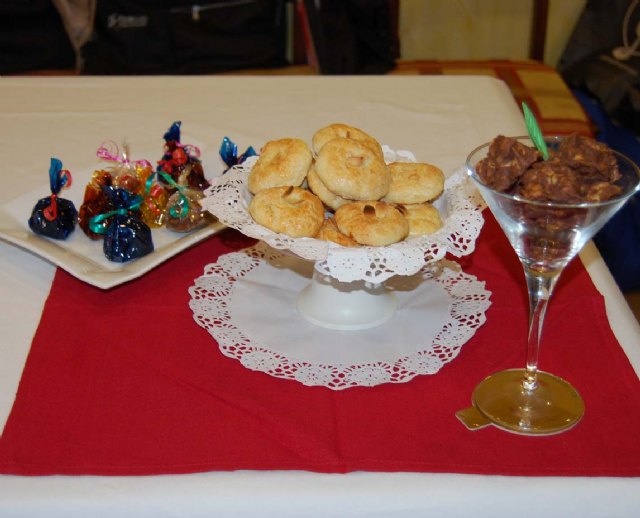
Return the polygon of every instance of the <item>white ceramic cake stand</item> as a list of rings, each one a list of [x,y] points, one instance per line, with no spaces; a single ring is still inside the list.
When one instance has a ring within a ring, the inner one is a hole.
[[[226,226],[236,229],[248,236],[265,242],[274,248],[287,251],[315,264],[312,280],[300,293],[297,299],[297,309],[310,323],[330,329],[345,330],[363,330],[380,325],[391,319],[397,310],[396,296],[385,284],[386,280],[395,275],[413,275],[427,264],[439,262],[447,253],[460,257],[471,253],[483,223],[481,199],[461,168],[446,179],[444,192],[434,203],[443,218],[443,227],[436,233],[407,240],[384,247],[343,247],[334,243],[310,238],[294,238],[274,232],[254,222],[247,209],[251,196],[246,187],[247,176],[258,157],[251,157],[245,162],[232,168],[223,175],[213,180],[200,203]],[[383,145],[386,162],[416,162],[414,155],[407,151],[394,151]]]
[[[385,323],[393,317],[398,305],[397,296],[391,291],[387,290],[384,283],[371,283],[362,280],[347,282],[342,282],[329,275],[323,274],[315,269],[310,283],[301,291],[297,298],[297,308],[299,312],[305,319],[314,324],[326,328],[340,330],[359,330],[371,328]]]

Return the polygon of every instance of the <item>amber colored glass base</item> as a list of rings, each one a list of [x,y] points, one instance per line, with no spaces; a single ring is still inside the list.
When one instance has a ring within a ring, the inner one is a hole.
[[[584,413],[584,402],[575,389],[567,382],[546,372],[538,372],[538,384],[534,390],[526,390],[523,384],[524,378],[524,369],[513,369],[499,372],[488,377],[477,386],[473,394],[473,405],[496,426],[515,433],[530,435],[542,435],[555,434],[569,429],[579,422]]]

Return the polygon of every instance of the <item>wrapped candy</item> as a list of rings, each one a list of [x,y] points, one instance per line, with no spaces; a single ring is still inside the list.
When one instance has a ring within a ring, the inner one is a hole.
[[[181,121],[175,121],[163,137],[165,141],[163,158],[158,161],[156,171],[165,173],[171,177],[175,184],[197,190],[203,190],[209,186],[209,184],[204,175],[204,171],[200,159],[200,150],[196,146],[188,145],[183,145],[180,141],[180,133]],[[159,178],[159,182],[163,183],[163,179]],[[168,183],[164,187],[171,187]]]
[[[55,239],[64,240],[74,231],[77,220],[78,214],[72,201],[57,197],[62,188],[67,188],[71,185],[72,179],[70,172],[62,169],[62,162],[56,158],[51,158],[49,173],[51,196],[38,200],[27,223],[34,233]]]
[[[142,220],[139,213],[139,209],[142,202],[142,197],[120,188],[104,187],[105,191],[113,206],[113,210],[93,217],[91,221],[91,230],[96,233],[104,234],[103,250],[107,259],[116,262],[124,262],[145,256],[154,250],[151,230]]]
[[[166,221],[166,227],[171,230],[177,232],[188,232],[201,227],[213,221],[212,216],[207,212],[203,210],[199,202],[204,196],[202,191],[189,188],[177,185],[167,174],[162,172],[158,175],[163,178],[168,184],[177,190],[169,197],[167,204]]]
[[[108,169],[112,176],[114,186],[125,189],[136,194],[142,194],[147,180],[153,172],[153,168],[150,162],[146,160],[129,160],[130,151],[127,143],[123,144],[123,152],[119,151],[118,146],[114,143],[109,141],[103,143],[98,149],[96,153],[97,157],[110,163]]]
[[[142,203],[140,209],[143,221],[150,227],[161,227],[166,222],[166,208],[169,197],[169,193],[163,186],[158,183],[153,183],[155,172],[147,181]]]
[[[107,194],[105,187],[113,187],[113,177],[109,171],[99,170],[94,172],[90,181],[85,188],[83,202],[80,207],[78,219],[79,225],[85,234],[90,238],[94,240],[98,240],[103,238],[104,232],[93,232],[91,222],[95,216],[112,211],[113,207],[111,199]],[[103,222],[102,226],[106,229],[107,222]]]
[[[92,231],[90,223],[95,216],[114,210],[111,199],[106,193],[104,187],[115,187],[124,189],[135,194],[140,194],[144,192],[147,179],[154,173],[151,163],[146,160],[129,160],[129,147],[124,143],[122,154],[119,150],[117,145],[112,142],[105,142],[98,149],[96,153],[97,157],[109,163],[106,168],[94,172],[90,181],[85,188],[83,202],[79,210],[79,225],[87,236],[94,240],[102,239],[104,233]],[[105,221],[102,226],[107,226]]]
[[[238,156],[238,149],[236,144],[232,142],[229,138],[225,136],[222,141],[219,153],[223,161],[227,166],[223,174],[227,172],[231,167],[243,163],[248,158],[252,156],[256,156],[256,153],[252,146],[249,146],[245,152]]]
[[[203,210],[199,202],[203,197],[203,191],[186,188],[172,194],[169,198],[167,205],[169,210],[167,216],[166,223],[166,227],[171,230],[177,232],[189,232],[205,225],[212,221],[209,213]]]

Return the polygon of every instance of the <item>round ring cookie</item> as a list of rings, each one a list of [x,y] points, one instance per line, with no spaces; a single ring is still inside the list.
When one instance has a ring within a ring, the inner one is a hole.
[[[322,148],[315,162],[315,171],[319,178],[329,191],[343,198],[362,201],[379,199],[386,195],[389,189],[390,181],[390,174],[384,160],[362,143],[352,139],[344,138],[336,138],[327,142]]]
[[[385,246],[403,240],[409,233],[409,222],[396,207],[381,201],[358,201],[340,207],[335,213],[336,224],[341,232],[361,244],[373,246]]]
[[[310,190],[328,207],[334,210],[347,203],[352,201],[343,198],[330,191],[322,182],[318,176],[313,165],[312,165],[307,175],[307,182]]]
[[[429,203],[416,204],[399,205],[398,208],[409,222],[409,236],[410,238],[434,233],[444,225],[438,209]]]
[[[388,165],[391,179],[389,190],[383,199],[389,203],[406,204],[412,204],[423,203],[435,199],[443,192],[445,178],[443,173],[440,169],[433,165],[425,163],[401,162],[395,162]]]
[[[280,186],[301,186],[312,163],[312,155],[310,149],[303,140],[295,138],[285,138],[268,142],[263,146],[259,157],[251,170],[248,180],[248,189],[253,194],[268,188]]]
[[[309,191],[294,186],[281,186],[261,190],[254,196],[249,205],[248,212],[257,223],[275,232],[287,234],[291,237],[314,237],[322,226],[324,219],[324,207],[319,198]]]
[[[316,236],[316,239],[333,242],[346,247],[356,247],[360,245],[354,240],[340,232],[334,218],[326,218],[320,230]]]
[[[382,158],[383,152],[380,143],[374,138],[362,130],[346,124],[338,123],[334,123],[315,132],[312,138],[312,146],[313,150],[317,155],[325,144],[329,141],[335,138],[349,138],[363,143]]]

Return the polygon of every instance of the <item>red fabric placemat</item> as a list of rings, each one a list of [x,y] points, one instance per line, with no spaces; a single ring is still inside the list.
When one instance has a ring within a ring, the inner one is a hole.
[[[323,387],[310,387],[245,369],[238,361],[223,356],[207,332],[195,323],[188,305],[188,289],[204,268],[221,254],[253,244],[233,231],[226,231],[179,255],[136,281],[105,292],[85,284],[58,270],[27,360],[17,397],[0,443],[0,472],[16,474],[68,474],[133,475],[245,469],[265,470],[296,469],[325,472],[346,472],[354,470],[444,472],[520,475],[640,475],[640,383],[609,328],[602,299],[578,259],[569,266],[550,305],[541,356],[541,367],[572,381],[586,402],[586,415],[575,428],[563,434],[545,437],[522,437],[491,428],[470,432],[453,416],[457,410],[468,405],[473,388],[484,376],[504,368],[519,367],[524,363],[527,305],[522,274],[517,260],[490,214],[473,256],[463,260],[464,270],[485,281],[493,297],[486,323],[463,348],[459,356],[434,376],[420,376],[409,382],[335,392]]]

